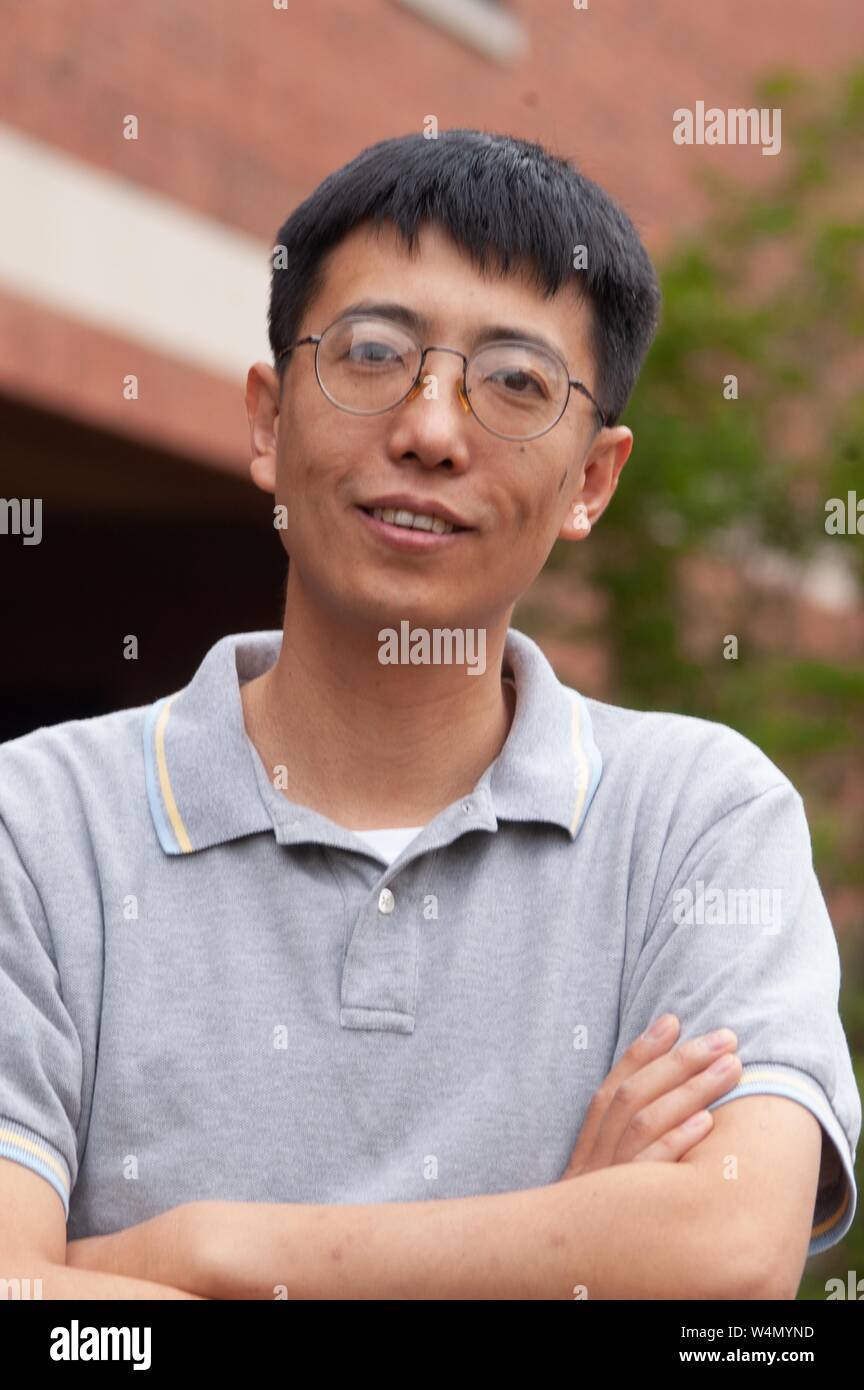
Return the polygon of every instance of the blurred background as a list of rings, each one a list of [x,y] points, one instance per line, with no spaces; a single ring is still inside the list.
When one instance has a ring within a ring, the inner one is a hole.
[[[694,714],[732,725],[761,746],[804,795],[817,871],[836,929],[845,974],[840,1006],[861,1083],[864,1057],[864,572],[864,13],[859,0],[636,4],[628,0],[325,0],[301,7],[276,0],[154,0],[135,8],[96,0],[44,0],[4,9],[0,80],[0,441],[0,498],[42,498],[42,544],[0,533],[0,742],[45,724],[147,702],[184,685],[211,644],[224,633],[281,626],[284,564],[268,498],[251,486],[243,388],[250,363],[269,359],[266,322],[271,247],[284,217],[329,173],[376,139],[430,127],[471,126],[537,140],[607,187],[634,219],[662,274],[664,323],[625,418],[637,443],[612,504],[586,546],[557,545],[542,576],[517,608],[513,622],[538,640],[564,681],[609,703]],[[698,103],[721,108],[781,108],[782,149],[771,157],[758,146],[675,144],[672,111]],[[843,1243],[808,1263],[800,1298],[825,1298],[825,1278],[864,1266],[861,1219]],[[826,506],[836,497],[852,521],[837,535],[826,531]],[[138,635],[139,660],[123,659],[124,635]]]

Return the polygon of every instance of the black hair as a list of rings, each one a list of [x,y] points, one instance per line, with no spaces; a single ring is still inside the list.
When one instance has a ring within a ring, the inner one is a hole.
[[[391,222],[413,252],[419,227],[428,221],[440,225],[484,273],[494,267],[502,275],[524,266],[537,289],[549,297],[569,283],[592,305],[591,343],[598,372],[594,392],[610,425],[621,416],[659,321],[660,291],[653,265],[629,217],[600,186],[540,146],[514,137],[468,129],[449,129],[428,140],[421,132],[390,138],[370,146],[328,177],[296,208],[276,234],[276,247],[286,248],[281,258],[274,254],[268,322],[270,340],[281,388],[289,356],[277,357],[295,339],[307,307],[323,285],[325,255],[359,224]],[[575,248],[586,247],[584,268],[574,268]]]

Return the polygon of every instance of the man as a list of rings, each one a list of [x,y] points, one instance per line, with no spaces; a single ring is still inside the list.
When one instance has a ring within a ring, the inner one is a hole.
[[[274,365],[254,364],[246,383],[254,483],[274,497],[274,523],[290,560],[282,631],[228,635],[209,652],[186,688],[150,706],[36,731],[1,748],[2,882],[0,1202],[19,1211],[0,1244],[0,1274],[40,1262],[47,1297],[794,1297],[807,1254],[838,1241],[852,1220],[860,1106],[838,1014],[838,949],[814,873],[802,800],[778,768],[734,730],[698,719],[618,709],[563,687],[536,645],[508,624],[515,604],[541,570],[556,539],[583,543],[609,503],[634,441],[619,420],[657,323],[657,278],[630,222],[601,189],[534,145],[471,130],[383,141],[328,178],[283,225],[275,248],[270,320]],[[768,894],[769,913],[705,912],[705,886],[739,908]]]

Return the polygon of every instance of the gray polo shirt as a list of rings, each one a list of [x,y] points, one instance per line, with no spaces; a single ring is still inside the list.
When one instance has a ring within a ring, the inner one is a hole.
[[[731,1098],[760,1092],[788,1096],[817,1116],[825,1137],[810,1253],[834,1244],[851,1224],[856,1199],[852,1164],[862,1113],[838,1009],[839,951],[816,877],[802,799],[779,769],[753,744],[726,726],[676,714],[635,711],[592,700],[563,685],[534,641],[510,628],[504,657],[518,696],[506,745],[469,794],[443,810],[388,864],[360,837],[278,791],[244,730],[239,685],[276,661],[280,631],[228,635],[213,646],[185,688],[150,705],[40,729],[0,746],[0,1154],[32,1168],[56,1189],[67,1211],[69,1239],[121,1229],[196,1198],[350,1204],[448,1198],[539,1186],[556,1180],[565,1167],[593,1094],[626,1047],[665,1009],[681,1016],[683,1040],[723,1024],[735,1028],[745,1071]]]

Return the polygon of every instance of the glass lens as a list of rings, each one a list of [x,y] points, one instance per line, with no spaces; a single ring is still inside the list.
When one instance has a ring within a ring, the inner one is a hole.
[[[319,345],[318,360],[319,377],[325,393],[336,405],[355,413],[377,413],[392,407],[403,398],[410,388],[418,370],[421,353],[414,339],[404,329],[385,319],[357,316],[339,320],[327,329]]]
[[[481,349],[470,359],[467,374],[468,392],[471,404],[479,420],[494,433],[513,438],[526,438],[543,432],[554,424],[562,413],[568,394],[568,378],[563,363],[554,356],[531,344],[520,342],[500,342]]]

